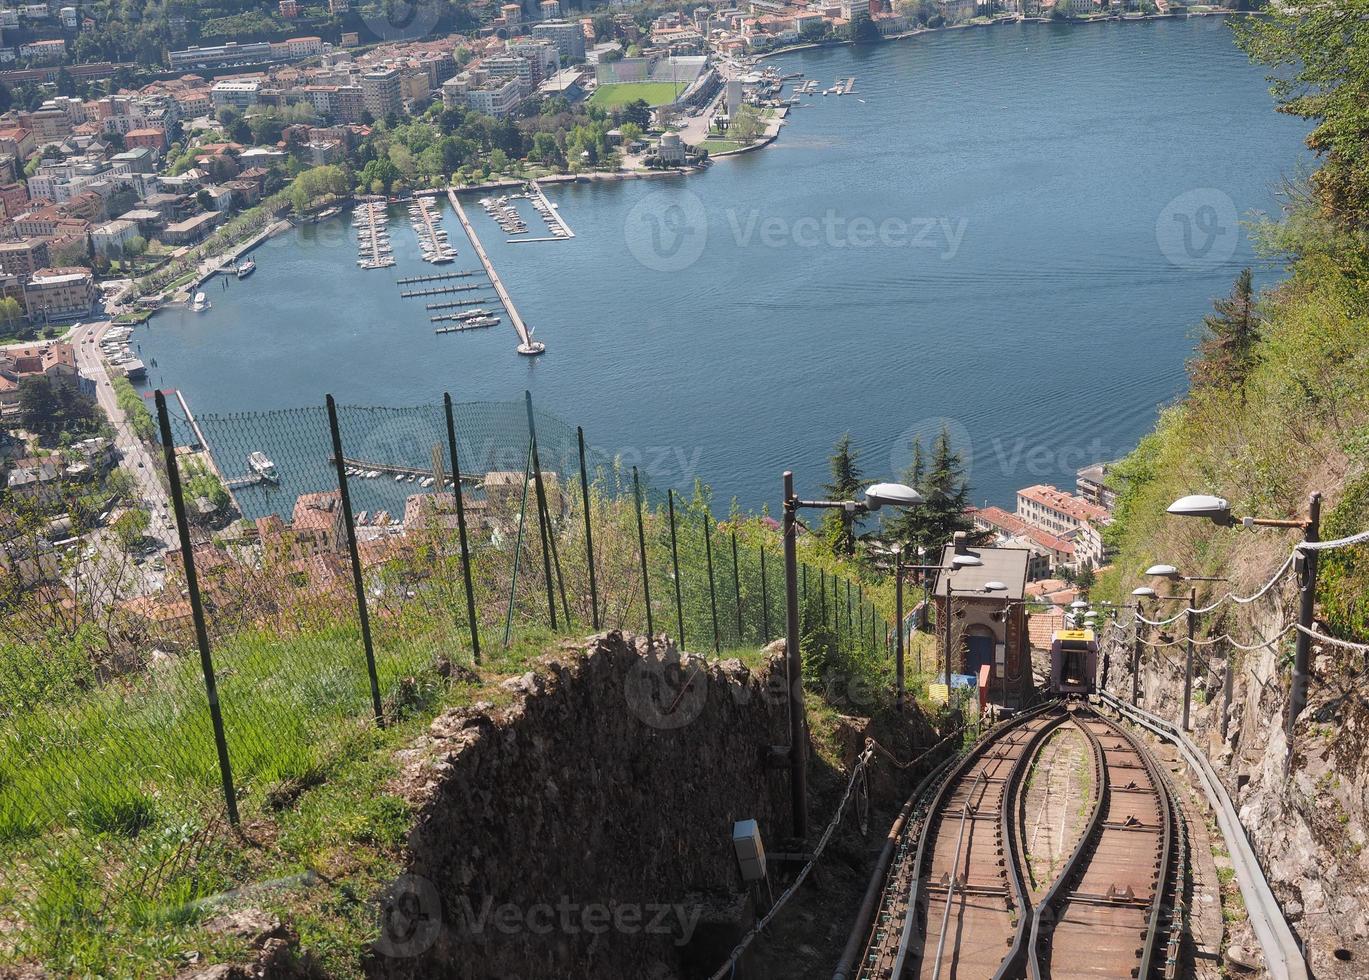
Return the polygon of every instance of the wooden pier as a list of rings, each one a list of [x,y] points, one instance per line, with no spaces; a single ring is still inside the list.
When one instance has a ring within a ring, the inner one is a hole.
[[[493,302],[496,300],[489,297],[479,297],[454,301],[450,301],[426,304],[426,309],[429,311],[458,308],[462,307],[479,305],[483,303]]]
[[[410,298],[439,295],[463,292],[486,288],[483,284],[472,284],[470,285],[435,287],[421,290],[402,291],[400,295],[404,298]]]
[[[494,288],[520,340],[518,353],[531,356],[545,352],[545,345],[539,342],[534,344],[530,333],[502,283],[467,216],[454,189],[448,188],[449,200],[477,256],[484,267],[491,284]]]
[[[479,270],[469,270],[467,271],[442,273],[419,276],[402,277],[396,280],[396,285],[403,285],[424,283],[471,277],[480,274]]]
[[[187,422],[195,439],[195,444],[202,453],[211,472],[224,486],[233,508],[241,514],[241,509],[233,493],[234,489],[252,485],[261,481],[245,478],[229,479],[219,465],[196,418],[194,417],[182,392],[176,388],[175,394]]]
[[[366,472],[375,471],[385,476],[414,476],[417,480],[433,476],[432,467],[414,467],[389,464],[343,456],[344,467],[349,467]],[[481,478],[463,474],[461,478],[462,482],[478,485],[483,482]],[[328,466],[335,467],[335,457],[330,453],[327,458]],[[445,482],[446,487],[453,485],[449,475]]]

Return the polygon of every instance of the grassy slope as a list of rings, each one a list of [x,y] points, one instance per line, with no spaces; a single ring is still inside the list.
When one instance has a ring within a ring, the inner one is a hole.
[[[1314,489],[1324,493],[1323,538],[1369,528],[1369,291],[1358,271],[1363,254],[1354,244],[1320,242],[1313,248],[1279,234],[1303,253],[1292,265],[1290,279],[1265,298],[1262,309],[1265,319],[1259,364],[1244,389],[1206,390],[1165,411],[1156,428],[1119,469],[1124,491],[1111,534],[1118,551],[1115,565],[1100,578],[1100,591],[1115,599],[1131,591],[1146,565],[1163,559],[1194,573],[1230,575],[1237,592],[1260,586],[1285,558],[1296,539],[1296,532],[1230,530],[1165,515],[1169,502],[1186,493],[1210,492],[1229,498],[1238,514],[1293,517],[1305,512],[1307,496]],[[1321,612],[1341,635],[1364,637],[1369,620],[1363,597],[1369,590],[1365,550],[1360,547],[1326,557],[1320,592]]]

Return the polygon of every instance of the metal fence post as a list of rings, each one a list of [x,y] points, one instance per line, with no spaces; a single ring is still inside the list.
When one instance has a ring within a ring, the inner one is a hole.
[[[852,596],[851,583],[848,578],[845,583],[846,601],[846,630],[848,646],[853,651],[855,647],[855,640],[853,639],[852,622]]]
[[[684,651],[685,645],[685,632],[682,602],[682,588],[679,565],[677,539],[676,520],[673,493],[673,489],[668,489],[668,499],[671,549],[675,599],[677,610],[677,623],[679,648]]]
[[[820,621],[825,628],[828,623],[826,596],[826,578],[825,569],[820,569],[819,574],[819,603]]]
[[[731,534],[731,545],[733,562],[737,631],[739,646],[743,641],[743,622],[737,537],[734,530]]]
[[[646,551],[640,487],[637,467],[633,466],[633,483],[638,530],[640,559],[645,601],[648,643],[649,649],[654,642],[654,626],[652,616],[648,569]]]
[[[600,623],[592,530],[591,507],[585,457],[584,431],[582,427],[577,427],[577,434],[580,474],[584,511],[586,543],[586,550],[593,628],[597,631],[600,627]]]
[[[711,514],[706,509],[702,518],[708,575],[714,644],[715,653],[720,651],[719,627],[713,561],[711,547]]]
[[[770,632],[768,605],[768,594],[766,561],[764,545],[762,544],[759,549],[760,576],[761,588],[762,636],[761,641],[763,645],[769,642]]]
[[[530,471],[532,467],[532,442],[530,438],[524,476],[517,533],[503,640],[503,645],[506,650],[510,644],[512,620],[515,606],[517,578],[521,560],[521,553],[526,521],[525,520],[528,486],[531,480]]]
[[[223,794],[230,824],[239,825],[237,801],[220,702],[218,697],[216,677],[199,588],[183,494],[168,413],[164,395],[159,389],[155,397],[165,461],[186,579],[186,583],[216,747]]]
[[[339,490],[352,574],[352,580],[357,606],[367,671],[371,690],[372,706],[377,727],[384,728],[384,719],[367,604],[345,465],[335,400],[329,393],[326,402]]]
[[[467,528],[456,437],[452,399],[449,393],[444,393],[444,403],[454,495],[458,524],[459,541],[474,663],[480,664],[479,629],[471,570]]]
[[[540,461],[540,454],[536,436],[532,399],[530,391],[525,391],[525,401],[533,458],[533,465],[540,521],[542,526],[543,562],[548,584],[549,595],[553,593],[551,623],[553,630],[557,629],[553,588],[560,593],[566,627],[570,626],[570,614],[560,570],[559,556],[555,539],[555,530],[546,496]],[[555,586],[552,579],[553,571],[555,575]]]

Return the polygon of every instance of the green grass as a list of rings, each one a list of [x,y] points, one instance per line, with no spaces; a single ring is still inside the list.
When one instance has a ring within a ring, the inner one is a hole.
[[[609,109],[618,108],[639,99],[645,100],[650,106],[656,107],[673,103],[686,86],[668,82],[631,82],[600,86],[589,100],[590,104],[597,105]]]
[[[710,138],[701,143],[702,148],[708,151],[710,155],[714,155],[739,149],[748,144],[745,144],[739,141],[722,139],[714,139]]]

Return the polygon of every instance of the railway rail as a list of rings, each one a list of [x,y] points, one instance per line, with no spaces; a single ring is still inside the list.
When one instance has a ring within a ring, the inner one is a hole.
[[[910,976],[934,980],[1041,980],[1048,977],[1174,977],[1182,925],[1186,844],[1182,818],[1159,765],[1140,741],[1082,701],[1052,701],[996,727],[958,760],[949,764],[915,804],[889,867],[877,913],[855,975],[863,980],[901,980]],[[1026,885],[1026,782],[1048,737],[1065,724],[1078,728],[1087,740],[1092,780],[1086,800],[1087,819],[1072,852],[1048,887],[1035,898]]]

